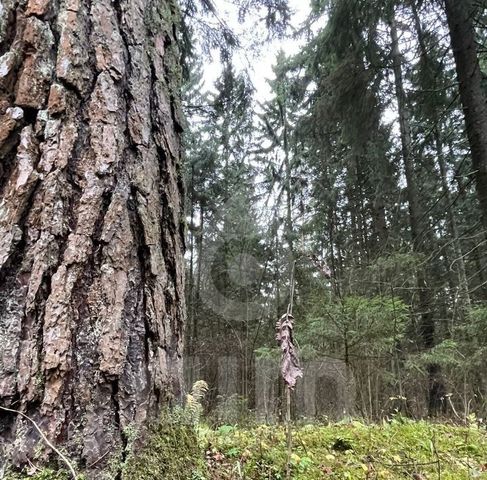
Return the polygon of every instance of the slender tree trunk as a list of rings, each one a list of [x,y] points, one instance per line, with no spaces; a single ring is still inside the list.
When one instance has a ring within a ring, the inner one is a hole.
[[[289,148],[288,128],[287,111],[286,101],[278,101],[279,107],[281,124],[283,129],[283,144],[284,156],[285,178],[286,204],[286,232],[285,237],[289,244],[290,256],[290,263],[292,263],[294,256],[294,238],[292,212],[293,201],[292,182],[292,172]]]
[[[445,8],[449,27],[451,43],[455,60],[461,100],[464,112],[467,134],[471,150],[472,161],[476,180],[476,188],[481,210],[483,227],[487,235],[487,95],[482,84],[482,75],[479,64],[473,17],[475,9],[472,0],[445,0]]]
[[[407,185],[407,194],[411,232],[414,251],[420,251],[420,240],[421,228],[420,223],[421,215],[421,211],[418,188],[415,174],[411,131],[410,124],[410,114],[408,109],[406,96],[403,84],[402,63],[402,56],[399,48],[397,28],[395,20],[393,17],[390,22],[391,33],[392,55],[396,94],[398,105],[402,153],[402,157]]]
[[[24,0],[3,0],[0,12],[0,147],[2,162],[0,183],[0,404],[20,410],[33,419],[53,443],[63,446],[70,458],[88,468],[90,478],[115,457],[121,458],[126,442],[124,430],[154,417],[162,405],[180,393],[183,316],[183,256],[182,187],[179,169],[181,117],[179,105],[179,58],[176,26],[179,14],[175,0]],[[0,413],[0,460],[19,467],[39,458],[39,436],[31,424],[19,415]],[[51,452],[41,451],[41,461],[46,461]]]
[[[410,115],[407,104],[407,100],[403,84],[402,63],[402,57],[399,46],[396,22],[393,13],[390,20],[392,56],[399,115],[401,138],[402,154],[407,185],[407,192],[413,251],[422,254],[425,242],[423,228],[428,228],[422,221],[422,210],[420,206],[419,192],[415,174],[410,119]],[[419,267],[417,273],[417,283],[419,300],[418,305],[420,317],[420,333],[423,343],[423,347],[429,351],[435,344],[435,320],[433,315],[431,294],[427,287],[424,267]],[[428,367],[429,384],[428,389],[429,394],[428,405],[428,411],[431,416],[435,414],[440,410],[443,390],[439,366],[431,363]]]
[[[336,297],[341,298],[341,293],[340,288],[339,277],[341,273],[341,265],[339,255],[335,251],[340,248],[336,244],[335,232],[336,230],[336,221],[335,223],[336,214],[335,210],[336,204],[335,202],[331,202],[328,207],[327,225],[326,228],[329,240],[330,250],[330,262],[332,273],[331,281],[333,293]]]
[[[448,206],[447,213],[448,222],[452,239],[453,251],[455,257],[454,260],[457,265],[456,269],[458,277],[458,287],[460,299],[460,306],[462,313],[465,308],[470,306],[470,300],[468,283],[464,258],[460,243],[457,222],[453,210],[452,200],[447,177],[447,169],[443,151],[443,146],[437,125],[434,132],[435,140],[435,146],[437,153],[437,160],[440,173],[443,192]]]
[[[377,253],[377,255],[383,254],[388,237],[388,230],[386,218],[386,213],[384,196],[382,191],[384,187],[383,183],[379,183],[376,189],[374,197],[371,203],[371,212],[374,229],[375,242],[374,249]]]
[[[203,267],[203,248],[204,226],[204,208],[203,203],[200,203],[200,220],[197,239],[197,274],[196,285],[195,300],[198,306],[201,298],[202,271]],[[194,335],[197,336],[197,326],[195,322],[194,331]],[[197,322],[197,319],[194,320]]]
[[[281,309],[281,298],[280,293],[281,287],[280,264],[281,259],[280,256],[280,246],[278,230],[277,227],[274,232],[275,246],[275,267],[274,271],[275,293],[275,298],[276,318],[279,318],[280,313]],[[278,220],[274,219],[275,223]]]
[[[465,264],[459,238],[458,228],[453,208],[450,190],[447,177],[447,167],[443,150],[443,145],[439,117],[439,113],[435,103],[430,109],[430,114],[433,125],[433,135],[435,143],[436,156],[441,178],[441,182],[445,200],[448,206],[447,211],[447,215],[452,241],[453,251],[457,265],[458,285],[461,306],[461,312],[470,305],[470,301]],[[417,9],[416,2],[411,2],[416,31],[420,48],[422,69],[427,70],[433,83],[432,88],[437,89],[437,77],[436,72],[431,67],[431,63],[427,47],[425,43],[424,35]]]
[[[194,212],[195,214],[194,165],[191,169],[190,196],[190,228],[189,245],[190,255],[187,288],[188,295],[187,296],[188,302],[187,335],[188,341],[186,342],[187,348],[187,352],[190,356],[194,354],[194,347],[196,334],[195,311],[195,282],[194,267],[195,237]]]

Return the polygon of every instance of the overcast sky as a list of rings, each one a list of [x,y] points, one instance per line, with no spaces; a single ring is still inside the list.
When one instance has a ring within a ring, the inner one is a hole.
[[[286,39],[274,40],[261,47],[259,55],[254,54],[248,50],[251,40],[263,39],[266,33],[264,25],[255,17],[247,19],[243,24],[238,22],[238,13],[232,0],[213,0],[217,7],[220,17],[240,39],[243,48],[234,56],[234,63],[237,68],[245,69],[249,72],[253,84],[256,90],[256,100],[261,101],[270,98],[270,89],[266,80],[273,78],[272,66],[275,62],[276,56],[281,48],[288,55],[296,54],[304,44],[304,40]],[[290,8],[293,13],[291,23],[292,27],[297,28],[304,22],[310,10],[309,1],[305,0],[288,0]],[[208,87],[214,82],[221,71],[216,51],[215,54],[215,61],[206,65],[205,70],[205,77]]]

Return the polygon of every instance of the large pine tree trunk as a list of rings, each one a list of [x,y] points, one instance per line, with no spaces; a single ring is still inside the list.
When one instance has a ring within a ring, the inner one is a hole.
[[[479,200],[484,230],[487,232],[487,96],[482,84],[482,78],[477,51],[474,26],[474,8],[472,0],[445,0],[445,4],[450,33],[451,43],[455,59],[460,95],[465,117],[466,130],[470,145],[473,166],[475,173],[477,193]]]
[[[179,394],[184,303],[183,286],[183,257],[182,188],[179,167],[180,151],[179,58],[176,34],[178,15],[176,0],[2,0],[0,23],[0,405],[20,410],[32,418],[52,441],[65,447],[71,458],[92,469],[101,468],[125,446],[124,430],[156,415],[161,405]],[[38,457],[39,436],[29,421],[18,415],[0,411],[0,461],[22,466]]]

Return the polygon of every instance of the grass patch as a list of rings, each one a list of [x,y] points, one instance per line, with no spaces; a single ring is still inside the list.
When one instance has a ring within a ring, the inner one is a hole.
[[[356,421],[326,426],[310,425],[295,427],[293,435],[292,480],[340,479],[345,480],[385,480],[389,479],[448,480],[487,479],[487,430],[475,422],[468,426],[413,421],[398,417],[390,422],[369,425]],[[284,427],[264,425],[246,428],[227,425],[214,429],[203,427],[195,428],[193,423],[186,423],[176,416],[168,414],[147,433],[136,440],[133,449],[123,465],[123,480],[151,480],[155,479],[174,480],[281,480],[285,478],[286,438]],[[66,480],[71,477],[65,472],[45,469],[28,478],[35,480]],[[27,476],[7,473],[5,480],[18,480]]]
[[[297,480],[336,479],[362,480],[367,479],[418,479],[465,480],[473,478],[487,479],[487,434],[484,427],[479,428],[476,424],[466,427],[396,419],[391,422],[378,425],[366,425],[357,421],[346,424],[323,426],[310,425],[297,428],[294,432],[294,445],[292,461],[292,478]],[[249,429],[239,429],[229,426],[224,426],[215,431],[208,430],[203,433],[208,444],[207,459],[211,479],[228,480],[242,478],[256,480],[279,480],[285,478],[286,446],[284,427],[260,426]]]

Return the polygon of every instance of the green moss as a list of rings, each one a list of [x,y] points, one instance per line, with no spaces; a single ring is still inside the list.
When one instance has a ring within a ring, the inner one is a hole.
[[[37,472],[33,475],[29,475],[26,473],[21,473],[7,472],[3,480],[21,480],[25,479],[36,480],[67,480],[71,478],[68,472],[60,470],[55,471],[51,469],[46,468],[41,470]],[[83,477],[79,477],[80,480]]]
[[[166,413],[156,427],[151,428],[150,432],[136,442],[132,453],[127,460],[123,469],[123,480],[151,480],[157,478],[163,478],[167,480],[188,480],[194,478],[206,478],[202,474],[204,470],[204,464],[202,450],[199,445],[197,433],[192,425],[183,423]]]
[[[485,468],[485,457],[487,450],[487,433],[484,427],[473,423],[464,427],[447,424],[437,424],[421,421],[417,422],[399,418],[379,425],[367,425],[357,421],[326,426],[310,425],[294,428],[293,451],[291,458],[292,480],[317,480],[325,478],[336,479],[362,480],[367,477],[382,480],[419,477],[430,479],[437,478],[440,470],[442,480],[467,480],[472,478],[487,479]],[[253,428],[239,428],[224,426],[215,431],[208,429],[201,434],[206,437],[211,479],[234,480],[234,471],[241,471],[241,477],[250,480],[273,479],[284,479],[287,459],[285,427],[261,425]]]
[[[150,31],[153,38],[162,33],[168,39],[172,40],[165,45],[165,49],[162,53],[169,88],[173,85],[179,89],[182,81],[182,68],[180,64],[180,56],[177,41],[174,37],[174,26],[179,30],[181,23],[181,16],[179,7],[175,1],[165,1],[163,2],[152,2],[145,12],[145,24]],[[152,44],[148,46],[149,53],[151,57],[156,58],[154,51],[154,45],[151,41]]]
[[[145,13],[145,24],[150,30],[152,34],[155,34],[163,32],[171,32],[173,23],[177,25],[181,22],[180,12],[177,4],[171,1],[164,1],[162,2],[151,2]]]

